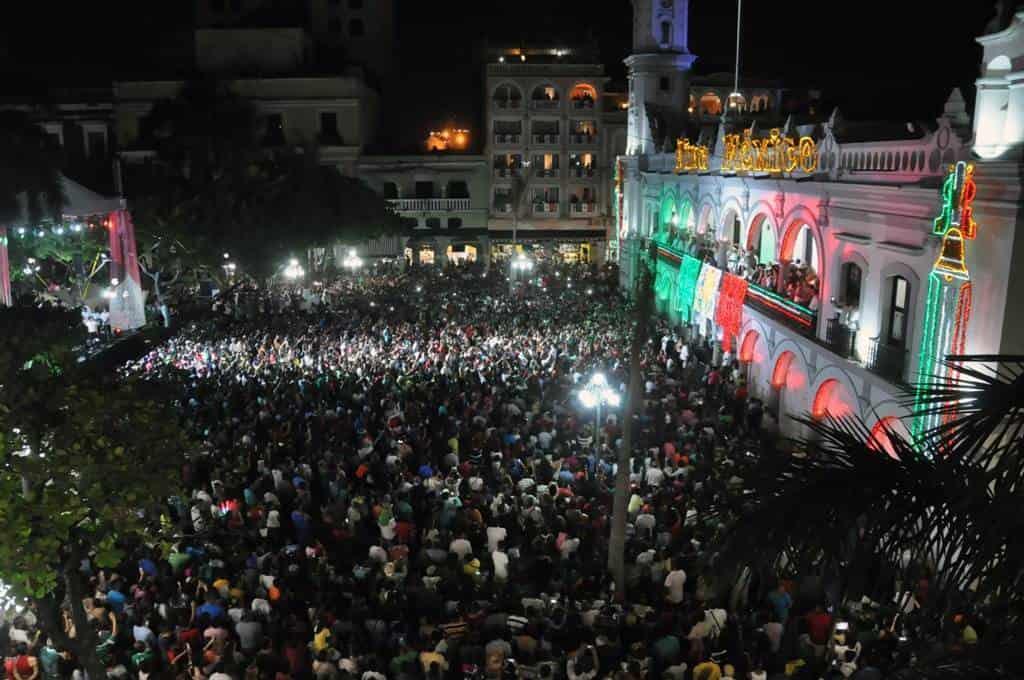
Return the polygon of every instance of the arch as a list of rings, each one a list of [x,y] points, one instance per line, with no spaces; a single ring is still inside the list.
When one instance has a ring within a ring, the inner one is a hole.
[[[824,280],[824,261],[823,240],[816,220],[812,212],[804,206],[796,206],[786,217],[783,221],[782,237],[779,244],[778,260],[794,261],[794,250],[805,226],[807,227],[807,232],[813,241],[812,254],[817,256],[817,266],[815,270],[820,280]],[[820,295],[824,296],[824,291],[819,291]]]
[[[700,97],[700,113],[706,115],[720,115],[722,112],[722,101],[720,96],[714,92],[707,92]]]
[[[561,93],[558,87],[552,82],[541,82],[534,87],[531,93],[531,100],[536,101],[560,101],[561,97]]]
[[[790,370],[795,354],[791,351],[783,351],[775,361],[772,375],[771,384],[774,389],[781,389],[787,385]]]
[[[759,336],[758,331],[751,329],[746,332],[740,347],[739,357],[739,361],[745,363],[752,363],[756,360],[755,350]]]
[[[765,264],[774,263],[776,258],[778,235],[770,205],[764,200],[754,205],[751,211],[752,216],[747,226],[743,239],[746,249],[754,249],[757,254],[758,263]]]
[[[743,235],[742,230],[744,212],[737,197],[730,197],[723,205],[719,213],[720,220],[719,220],[715,235],[717,240],[733,242],[733,231],[734,225],[733,220],[729,219],[731,215],[735,215],[735,219],[739,220],[741,227],[739,237],[742,242]]]
[[[1004,55],[998,55],[987,63],[986,70],[988,75],[998,72],[1010,71],[1012,68],[1012,63],[1008,56]]]
[[[817,419],[828,417],[839,418],[851,415],[860,415],[855,396],[843,382],[837,378],[830,377],[820,382],[818,386],[813,392],[814,396],[812,401],[811,412],[812,418]]]
[[[507,102],[520,101],[522,98],[522,91],[517,83],[512,81],[504,81],[497,84],[491,91],[491,97],[492,101]]]
[[[730,94],[727,99],[729,109],[735,111],[744,112],[747,107],[747,100],[740,92],[735,94]]]
[[[714,203],[710,197],[706,197],[700,204],[699,215],[697,222],[697,234],[707,234],[709,226],[717,224],[717,217]]]
[[[598,100],[596,88],[592,84],[585,82],[581,82],[576,84],[575,84],[570,93],[570,99],[574,101],[584,101],[588,100],[595,102]]]
[[[658,209],[658,217],[657,232],[665,242],[669,239],[675,225],[673,223],[673,216],[681,222],[681,217],[678,210],[678,203],[676,191],[674,187],[667,186],[663,188]]]
[[[885,453],[895,460],[900,460],[891,441],[891,436],[895,435],[909,441],[911,437],[901,418],[894,416],[886,416],[876,420],[870,431],[867,444],[870,449]]]

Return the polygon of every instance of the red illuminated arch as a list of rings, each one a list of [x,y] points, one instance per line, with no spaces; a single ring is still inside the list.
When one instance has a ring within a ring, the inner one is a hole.
[[[890,435],[898,432],[902,425],[901,421],[897,417],[889,416],[878,420],[872,428],[868,442],[868,447],[873,450],[880,452],[884,452],[894,459],[898,459],[893,446]]]
[[[757,331],[753,330],[749,330],[743,338],[739,355],[739,361],[746,363],[750,363],[754,361],[755,357],[754,352],[759,335]]]
[[[839,417],[849,414],[853,411],[851,405],[843,398],[846,391],[838,379],[830,378],[822,382],[815,394],[812,405],[811,414],[813,418],[820,419],[826,416]]]
[[[779,389],[785,386],[787,379],[790,367],[794,358],[793,352],[789,351],[785,351],[780,355],[775,364],[773,371],[771,383],[774,388]]]

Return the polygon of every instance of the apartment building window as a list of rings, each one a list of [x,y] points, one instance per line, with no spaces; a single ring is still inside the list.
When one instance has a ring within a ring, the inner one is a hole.
[[[441,225],[441,219],[436,217],[432,217],[426,219],[425,223],[427,228],[432,229],[440,229]]]
[[[263,141],[264,145],[269,146],[279,146],[285,144],[283,116],[280,112],[266,115],[266,129]]]
[[[320,133],[321,143],[328,144],[339,145],[341,140],[337,125],[337,112],[320,112]]]
[[[446,190],[446,197],[464,199],[470,197],[467,182],[460,180],[453,180],[448,182]]]
[[[352,37],[362,37],[365,33],[365,29],[363,19],[351,19],[349,22],[349,35]]]
[[[843,291],[843,302],[847,305],[859,308],[861,288],[862,270],[856,263],[848,262],[843,265],[842,273]]]
[[[354,10],[362,10],[364,5],[363,0],[348,0],[348,5],[349,9]]]
[[[660,91],[664,92],[668,92],[671,88],[671,84],[669,76],[661,76],[659,79],[659,87]]]
[[[383,183],[382,188],[382,194],[385,199],[398,199],[399,197],[398,187],[396,182],[388,181]]]
[[[462,227],[462,218],[453,217],[448,219],[447,225],[449,229],[457,229]]]
[[[672,27],[671,23],[667,21],[663,21],[661,24],[661,45],[667,45],[671,43],[672,35]]]
[[[105,158],[107,154],[106,149],[107,145],[106,134],[101,131],[90,131],[87,135],[88,155],[91,160],[99,160]]]

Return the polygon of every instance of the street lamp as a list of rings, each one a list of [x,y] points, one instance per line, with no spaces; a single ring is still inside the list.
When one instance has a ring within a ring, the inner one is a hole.
[[[600,423],[602,406],[618,407],[621,401],[620,395],[609,386],[603,373],[595,373],[580,391],[578,395],[581,403],[586,409],[595,408],[595,443],[600,451],[602,442]]]
[[[304,274],[304,269],[299,264],[298,260],[294,258],[291,258],[288,265],[284,270],[284,276],[290,280],[294,280],[303,276]]]
[[[349,249],[347,257],[343,261],[343,266],[351,272],[353,273],[361,268],[364,264],[362,258],[359,257],[354,249]]]

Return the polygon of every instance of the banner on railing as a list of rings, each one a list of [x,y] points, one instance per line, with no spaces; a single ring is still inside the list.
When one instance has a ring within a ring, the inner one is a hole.
[[[749,284],[745,279],[729,273],[725,273],[722,278],[718,295],[715,320],[717,325],[723,329],[722,346],[723,351],[731,351],[732,338],[738,334],[741,326],[743,306]]]
[[[655,294],[658,299],[662,300],[666,300],[670,299],[674,275],[673,269],[666,263],[659,259],[656,263]]]
[[[691,315],[691,309],[694,303],[694,297],[702,265],[702,261],[690,255],[685,254],[680,265],[676,291],[675,308],[680,314],[681,319],[684,323],[690,321]]]
[[[715,314],[716,298],[722,273],[720,269],[706,263],[701,268],[696,287],[693,305],[693,311],[705,319],[713,319]]]

